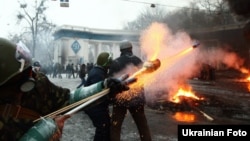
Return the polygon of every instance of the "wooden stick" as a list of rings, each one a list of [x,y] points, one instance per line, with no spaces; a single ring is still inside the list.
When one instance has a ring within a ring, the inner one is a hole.
[[[95,97],[80,105],[70,111],[64,114],[66,115],[70,115],[75,113],[80,110],[86,106],[99,99],[109,93],[109,89],[107,89],[103,91],[99,94],[97,95],[95,95]]]
[[[110,89],[106,89],[98,93],[86,98],[74,103],[60,109],[49,114],[39,118],[33,121],[34,122],[36,122],[43,118],[51,117],[51,118],[55,117],[55,116],[67,111],[80,105],[96,97],[103,96],[109,93]]]
[[[47,115],[43,117],[41,117],[33,121],[34,122],[35,122],[43,118],[49,117],[53,118],[57,115],[69,110],[73,108],[76,108],[65,114],[70,114],[74,113],[78,111],[89,104],[93,102],[102,97],[110,92],[110,89],[108,88],[94,95],[87,98],[86,98],[74,103],[60,109]],[[160,66],[160,62],[158,58],[157,60],[149,62],[151,64],[146,67],[144,67],[133,75],[132,77],[126,78],[129,76],[123,76],[121,79],[121,81],[123,81],[127,80],[128,85],[130,83],[136,82],[133,80],[135,80],[134,78],[143,73],[147,71],[147,69],[152,69],[153,71],[157,70]],[[86,101],[90,101],[88,103],[84,104],[83,103],[88,102]],[[81,105],[82,103],[83,105]],[[77,107],[78,106],[80,107]]]

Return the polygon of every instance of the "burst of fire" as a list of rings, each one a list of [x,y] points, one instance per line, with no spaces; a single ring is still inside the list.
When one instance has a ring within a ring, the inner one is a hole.
[[[176,103],[182,102],[181,101],[179,97],[181,96],[184,97],[182,96],[186,97],[198,100],[202,100],[202,98],[200,98],[194,94],[191,90],[184,90],[183,88],[179,88],[181,89],[178,89],[177,93],[173,96],[172,101]]]
[[[249,75],[246,79],[246,80],[248,83],[247,88],[248,86],[248,91],[250,91],[250,77]]]
[[[188,87],[187,86],[184,88],[179,88],[177,92],[173,97],[172,100],[173,102],[178,103],[182,102],[181,98],[185,97],[185,98],[197,100],[203,100],[204,98],[196,96],[194,92],[192,92],[191,87],[186,88]],[[180,112],[176,112],[174,116],[173,117],[175,120],[183,122],[194,122],[196,119],[196,115],[194,113]],[[187,89],[189,90],[186,90]]]
[[[196,119],[196,115],[192,113],[180,112],[176,112],[173,116],[174,119],[178,121],[187,122],[194,122]]]
[[[240,68],[240,70],[241,72],[246,74],[249,73],[249,70],[245,68]]]
[[[249,92],[250,90],[250,77],[249,70],[245,68],[240,68],[240,72],[244,74],[247,74],[247,77],[243,79],[240,79],[239,82],[247,82],[248,83],[247,88]]]
[[[250,81],[250,76],[249,76],[245,79],[248,81]]]
[[[130,87],[130,91],[122,93],[117,95],[116,96],[117,99],[122,101],[124,100],[128,101],[132,99],[136,94],[132,92],[131,91],[139,91],[142,85],[146,86],[150,85],[150,86],[154,85],[155,80],[158,72],[158,75],[162,73],[166,72],[167,69],[171,68],[172,65],[177,62],[184,57],[194,50],[194,47],[191,45],[182,49],[177,52],[173,53],[170,53],[173,55],[162,55],[162,53],[166,48],[165,43],[167,35],[169,35],[168,31],[166,31],[165,27],[161,24],[153,24],[149,30],[145,30],[143,33],[143,38],[141,38],[141,44],[143,52],[147,55],[147,60],[154,60],[159,57],[161,61],[161,66],[157,72],[149,75],[143,75],[143,77],[140,76],[136,83],[131,85]],[[144,70],[136,70],[129,74],[137,75],[135,74],[139,73]],[[183,44],[184,47],[188,44]]]

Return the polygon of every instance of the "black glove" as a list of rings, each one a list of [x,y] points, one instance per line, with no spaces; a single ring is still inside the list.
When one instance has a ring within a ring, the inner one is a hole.
[[[104,83],[104,87],[106,88],[110,88],[110,92],[113,92],[111,93],[116,94],[129,89],[129,86],[128,88],[127,84],[120,80],[116,78],[109,78],[105,79]]]
[[[103,82],[105,88],[110,88],[110,93],[109,93],[111,97],[112,97],[119,93],[123,91],[129,90],[128,84],[132,83],[136,81],[136,79],[130,79],[125,81],[125,79],[129,78],[127,76],[127,75],[125,76],[120,77],[122,78],[113,78],[111,77],[104,80],[104,84]]]

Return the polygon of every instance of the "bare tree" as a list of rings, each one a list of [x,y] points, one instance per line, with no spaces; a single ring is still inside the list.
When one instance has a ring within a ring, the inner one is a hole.
[[[167,24],[173,31],[184,30],[190,30],[200,28],[205,28],[209,27],[225,25],[232,24],[236,23],[231,12],[230,13],[229,8],[225,0],[194,0],[190,2],[189,7],[184,7],[176,9],[175,11],[167,12],[166,13],[164,9],[156,8],[147,9],[140,14],[137,18],[136,20],[127,23],[124,27],[125,29],[134,30],[140,30],[145,28],[151,24],[153,22],[162,22]]]
[[[204,16],[205,12],[198,7],[196,3],[193,3],[191,2],[189,7],[188,8],[184,7],[176,10],[169,13],[165,16],[164,23],[166,23],[174,32],[180,30],[194,28],[199,28],[202,26],[200,25],[205,25],[208,23],[207,19],[208,18]]]
[[[55,25],[51,23],[45,23],[41,25],[43,30],[37,34],[37,45],[40,47],[36,50],[40,53],[36,55],[36,58],[40,60],[45,64],[51,64],[53,61],[54,53],[54,49],[55,43],[52,34],[54,33],[56,25]]]
[[[194,2],[198,3],[199,6],[206,11],[206,15],[210,20],[211,26],[218,25],[224,25],[233,24],[235,21],[230,11],[226,1],[224,0],[212,0],[214,1],[208,0],[197,0]]]
[[[184,7],[180,9],[178,9],[170,13],[166,16],[165,21],[169,26],[171,28],[176,31],[176,30],[185,29],[191,30],[193,29],[206,28],[216,26],[226,25],[238,23],[235,20],[233,16],[229,11],[229,9],[225,1],[221,0],[213,0],[215,1],[207,0],[195,0],[191,2],[190,1],[189,7]]]
[[[26,3],[21,3],[19,0],[20,7],[21,11],[20,9],[18,16],[17,14],[17,17],[19,21],[25,20],[28,24],[28,31],[30,31],[32,38],[32,54],[34,58],[35,56],[35,52],[37,44],[37,36],[39,32],[43,30],[43,27],[44,23],[47,23],[45,14],[43,13],[45,12],[47,8],[45,5],[45,2],[48,0],[35,0],[33,6],[29,5]],[[28,7],[29,6],[31,7]],[[29,9],[30,8],[32,9]]]

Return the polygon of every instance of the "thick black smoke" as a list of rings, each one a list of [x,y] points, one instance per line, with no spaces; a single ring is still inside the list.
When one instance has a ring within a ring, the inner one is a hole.
[[[228,2],[229,7],[231,11],[232,12],[238,17],[242,20],[248,21],[248,22],[243,29],[243,33],[246,40],[250,41],[250,0],[224,0]]]
[[[229,7],[231,11],[237,15],[243,17],[241,18],[250,19],[250,0],[224,0],[228,2]]]

